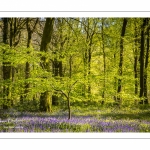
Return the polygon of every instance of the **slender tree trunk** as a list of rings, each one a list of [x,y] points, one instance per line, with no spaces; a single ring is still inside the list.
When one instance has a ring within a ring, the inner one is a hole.
[[[115,103],[117,100],[116,94],[117,90],[117,78],[118,77],[114,76],[114,89],[115,93],[114,98]],[[114,66],[115,68],[116,60],[116,54],[114,54]]]
[[[88,52],[88,97],[90,100],[91,90],[91,83],[90,79],[91,71],[91,56],[92,58],[91,53],[91,40],[90,42]]]
[[[104,104],[105,99],[104,101],[105,97],[105,83],[106,69],[106,61],[105,50],[104,37],[104,28],[103,30],[104,24],[104,20],[102,17],[102,43],[103,57],[103,63],[104,73],[104,77],[103,81],[104,79],[103,84],[103,91],[102,95],[103,101],[102,99],[102,104]]]
[[[6,82],[4,86],[3,87],[3,98],[4,102],[3,105],[3,109],[7,109],[11,106],[10,97],[10,93],[11,95],[10,91],[11,73],[11,64],[10,62],[6,62],[4,59],[3,66],[3,78],[4,82]],[[9,19],[8,18],[4,18],[2,19],[3,21],[3,43],[5,44],[9,44],[8,41],[8,23]],[[6,53],[4,49],[3,54],[4,55],[8,55],[4,53]],[[6,84],[7,82],[7,86]]]
[[[9,18],[10,32],[9,40],[9,44],[11,48],[16,47],[19,43],[21,35],[21,31],[20,27],[21,27],[19,23],[18,25],[18,18]],[[11,65],[11,78],[10,76],[12,83],[15,82],[15,67]],[[13,98],[11,96],[11,101],[10,99],[11,103],[11,106],[13,106],[14,102]],[[10,89],[11,91],[11,87],[10,85]]]
[[[118,85],[118,89],[117,93],[120,94],[122,90],[122,81],[121,77],[122,79],[122,74],[123,60],[123,54],[124,50],[123,45],[125,32],[127,23],[127,19],[125,17],[123,20],[123,24],[121,33],[120,46],[120,55],[119,70],[119,74]],[[121,97],[119,96],[121,95],[118,95],[117,100],[119,104],[119,107],[121,105],[122,101]]]
[[[144,104],[148,104],[147,88],[147,72],[149,61],[148,63],[149,55],[149,28],[147,28],[147,32],[146,30],[147,34],[147,37],[146,42],[147,46],[146,49],[147,47],[146,54],[145,65],[144,78],[144,96],[145,100],[144,98]],[[148,27],[149,19],[150,18],[146,18],[146,22],[147,26]]]
[[[87,81],[87,84],[84,84],[83,90],[83,94],[86,99],[87,97],[90,98],[91,92],[91,87],[90,83],[91,85],[90,81],[91,67],[91,44],[89,44],[89,48],[85,50],[84,59],[84,80]]]
[[[134,58],[134,71],[135,85],[135,95],[138,95],[138,67],[137,69],[138,61],[138,42],[139,44],[138,36],[138,32],[136,23],[136,19],[135,21],[135,39],[134,43],[135,43]],[[137,104],[137,100],[135,98],[135,104]]]
[[[30,78],[30,73],[31,67],[29,62],[26,62],[25,71],[25,78],[26,80]],[[28,26],[28,35],[27,48],[30,48],[31,46],[32,33],[30,28]],[[25,99],[28,95],[30,88],[30,84],[27,82],[25,82],[25,92],[24,90],[25,97],[24,97]],[[30,54],[30,52],[27,53]]]
[[[27,48],[31,48],[31,44],[32,34],[33,33],[30,26],[30,19],[28,18],[27,17],[26,24],[28,37],[27,42]],[[30,73],[31,67],[29,62],[26,62],[25,71],[25,78],[26,80],[30,78]],[[29,92],[30,86],[31,85],[27,82],[25,82],[25,92],[24,90],[25,97],[23,98],[26,98]],[[26,52],[29,54],[30,54],[30,52]]]
[[[68,119],[71,119],[71,113],[70,100],[70,92],[68,92],[67,101],[68,99],[68,111],[69,115],[68,113]],[[71,80],[72,76],[72,56],[70,54],[69,65],[69,77]],[[71,92],[71,89],[70,90]]]
[[[90,101],[91,91],[91,83],[90,79],[91,71],[91,63],[92,53],[91,51],[92,43],[94,32],[90,32],[90,24],[89,17],[86,21],[87,24],[84,28],[84,29],[86,32],[86,42],[87,46],[85,50],[83,58],[84,62],[84,80],[88,82],[87,83],[83,85],[83,93],[84,97],[89,99]]]
[[[141,28],[141,44],[140,59],[140,98],[143,98],[144,96],[144,45],[145,41],[144,43],[145,40],[145,36],[144,38],[145,34],[145,30],[144,32],[146,24],[146,18],[143,18],[143,22]],[[145,101],[141,100],[140,104],[144,104],[144,102]]]
[[[90,101],[91,91],[91,76],[90,78],[91,72],[91,66],[92,52],[91,53],[92,43],[93,39],[94,31],[90,33],[90,23],[88,18],[88,27],[87,31],[88,29],[87,34],[87,40],[88,46],[87,53],[88,57],[87,55],[88,62],[87,60],[87,65],[88,69],[87,67],[88,71],[88,98]]]
[[[53,62],[53,67],[52,65],[53,70],[53,74],[56,78],[59,74],[59,63],[56,58],[55,58]],[[53,105],[57,106],[58,104],[58,99],[57,92],[56,90],[52,96],[52,105]]]
[[[18,18],[11,18],[10,21],[10,47],[16,47],[19,43],[21,35],[21,29],[20,29],[17,27],[21,25],[18,24]],[[15,80],[15,67],[13,66],[11,66],[12,76],[12,82],[16,81]],[[13,100],[12,101],[13,103]]]
[[[70,96],[68,94],[68,100],[67,98],[68,102],[68,111],[69,115],[68,113],[68,119],[71,119],[71,113],[70,100]]]
[[[41,44],[40,49],[40,51],[44,52],[48,52],[49,46],[51,40],[53,28],[54,18],[46,18],[46,22],[44,28]],[[40,110],[43,111],[51,111],[51,95],[49,91],[44,91],[46,92],[41,93],[40,100]],[[48,57],[47,59],[44,55],[41,59],[41,65],[43,68],[44,69],[48,72],[50,72],[50,63],[48,59]]]
[[[86,49],[83,56],[84,68],[84,81],[85,83],[83,85],[83,90],[82,95],[85,97],[83,98],[87,98],[87,89],[86,91],[87,87],[86,83],[87,77],[87,49]]]
[[[69,63],[69,78],[73,77],[72,76],[72,56],[70,54]]]
[[[11,18],[9,19],[10,25],[10,38],[9,39],[10,43],[9,44],[11,48],[12,48],[15,41],[14,28],[14,19],[16,18]],[[13,82],[14,78],[14,68],[12,65],[10,69],[11,73],[11,77],[10,77],[12,80]],[[13,105],[13,100],[11,99],[10,99],[12,107]],[[10,92],[11,90],[11,85],[10,87]],[[13,71],[12,72],[12,70],[13,70]]]

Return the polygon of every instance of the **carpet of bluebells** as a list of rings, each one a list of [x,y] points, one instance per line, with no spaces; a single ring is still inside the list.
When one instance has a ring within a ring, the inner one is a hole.
[[[150,132],[150,121],[148,120],[144,120],[138,119],[138,116],[134,118],[124,117],[116,118],[114,119],[112,115],[111,117],[111,112],[109,116],[104,114],[100,111],[95,112],[96,115],[92,115],[88,114],[82,115],[73,114],[71,119],[69,121],[68,119],[67,112],[63,114],[63,112],[59,112],[58,114],[55,113],[51,114],[45,113],[21,112],[23,113],[17,112],[11,112],[7,118],[8,119],[0,119],[0,132]],[[117,117],[117,113],[115,116]],[[134,114],[131,115],[134,116]]]

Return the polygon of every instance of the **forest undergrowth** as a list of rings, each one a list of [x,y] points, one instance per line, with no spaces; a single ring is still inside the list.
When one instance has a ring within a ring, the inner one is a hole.
[[[56,132],[93,132],[146,132],[150,132],[150,108],[149,106],[143,107],[145,106],[134,107],[128,108],[130,107],[124,107],[119,109],[118,107],[107,107],[106,109],[106,106],[102,107],[90,106],[85,107],[73,106],[72,109],[72,115],[71,119],[68,119],[68,111],[64,109],[60,109],[60,107],[53,107],[53,112],[49,113],[39,112],[20,112],[14,109],[10,109],[10,111],[5,112],[5,115],[3,112],[3,117],[1,117],[0,124],[0,132]]]

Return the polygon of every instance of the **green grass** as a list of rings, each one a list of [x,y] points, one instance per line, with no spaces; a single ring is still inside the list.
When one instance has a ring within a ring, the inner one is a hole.
[[[142,120],[150,121],[150,107],[131,107],[125,107],[120,109],[112,107],[108,108],[106,107],[86,106],[88,107],[79,107],[75,106],[77,107],[72,107],[71,110],[72,116],[91,116],[99,118],[110,118],[114,120],[120,120],[124,119],[131,120],[135,120],[135,119],[143,121]],[[66,115],[68,114],[68,110],[67,109],[63,110],[57,107],[55,107],[53,113],[52,111],[51,115],[58,115],[63,116],[64,114]]]

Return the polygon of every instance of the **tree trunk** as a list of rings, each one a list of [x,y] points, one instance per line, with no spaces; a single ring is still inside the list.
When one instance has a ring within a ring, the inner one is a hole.
[[[49,46],[51,39],[53,28],[54,18],[46,18],[46,22],[44,28],[41,44],[40,49],[40,51],[44,52],[48,52]],[[48,91],[44,91],[46,92],[41,93],[40,100],[40,110],[43,111],[51,111],[51,107],[50,92]],[[44,56],[42,56],[41,60],[41,64],[42,68],[48,72],[50,72],[50,64],[48,59]]]
[[[11,95],[10,90],[11,70],[11,63],[9,62],[5,62],[5,61],[4,59],[3,66],[3,79],[5,83],[6,81],[7,82],[7,86],[6,83],[5,84],[3,88],[3,98],[4,102],[3,105],[3,109],[7,109],[11,106],[10,95]],[[9,19],[8,18],[4,18],[2,19],[3,21],[3,42],[4,44],[8,44],[8,23]],[[3,55],[7,55],[5,51],[3,51]]]
[[[29,18],[27,18],[26,21],[27,35],[28,35],[27,44],[27,48],[29,48],[29,50],[32,46],[32,36],[36,28],[38,21],[38,17],[36,20],[33,27],[32,27],[31,23],[31,19]],[[25,78],[26,80],[30,78],[31,66],[32,65],[28,62],[26,62],[25,71]],[[26,99],[27,98],[30,91],[31,86],[29,82],[27,80],[25,83],[25,89],[24,93],[25,95],[23,99]],[[26,53],[29,55],[30,55],[30,50]]]
[[[144,45],[145,41],[144,43],[145,40],[145,36],[144,38],[145,33],[144,29],[145,31],[146,22],[146,18],[144,18],[143,21],[141,28],[141,44],[140,59],[140,98],[143,98],[144,96]],[[144,101],[142,100],[141,99],[140,104],[144,104]]]
[[[86,81],[87,79],[87,49],[86,49],[83,56],[84,68],[84,82],[87,82]],[[87,89],[86,91],[87,85],[84,83],[83,86],[83,90],[82,94],[86,99],[87,97]]]
[[[63,47],[67,39],[68,38],[63,38],[63,32],[64,18],[60,19],[62,18],[57,18],[57,25],[58,31],[60,35],[58,39],[60,40],[54,44],[58,47],[59,47],[61,47],[56,49],[58,50],[53,52],[54,56],[56,56],[53,61],[52,67],[53,71],[53,76],[56,77],[56,81],[57,79],[58,76],[61,77],[63,76],[62,66],[62,62],[60,59],[59,61],[56,54],[60,53],[59,54],[59,59],[63,58],[62,57],[61,55],[63,50]],[[57,97],[58,93],[56,90],[52,96],[52,105],[59,105],[59,98],[58,95]],[[58,45],[59,43],[59,46]]]
[[[91,56],[92,58],[91,53],[91,41],[89,46],[88,53],[88,99],[90,99],[91,93],[91,83],[90,79],[91,71]]]
[[[102,99],[102,104],[104,104],[105,99],[104,101],[105,97],[105,82],[106,68],[106,61],[105,50],[104,37],[104,28],[103,30],[104,24],[104,20],[102,17],[102,43],[103,57],[103,65],[104,73],[104,77],[103,81],[104,79],[103,84],[103,91],[102,95],[103,101]]]
[[[114,76],[114,90],[115,92],[114,97],[114,101],[117,102],[116,91],[117,93],[117,78],[118,77]],[[115,68],[116,60],[116,54],[114,54],[114,66]],[[117,44],[116,43],[116,45],[117,45]],[[117,49],[117,46],[116,47]]]
[[[59,61],[55,58],[53,62],[53,67],[52,65],[53,70],[53,74],[56,78],[58,76],[62,77],[63,76],[62,73],[62,61]],[[52,105],[56,105],[55,106],[59,104],[59,97],[56,95],[58,94],[56,90],[52,96]]]
[[[31,48],[31,44],[32,34],[33,33],[30,26],[30,22],[29,18],[27,18],[26,23],[28,37],[27,42],[27,48]],[[25,71],[25,78],[26,80],[30,78],[30,69],[31,71],[30,63],[28,62],[26,62]],[[24,97],[25,99],[28,95],[30,87],[30,84],[27,82],[25,82],[25,92],[24,90],[25,97]],[[26,52],[29,54],[30,54],[30,52]]]
[[[135,38],[134,43],[135,43],[134,58],[134,71],[135,85],[135,95],[138,95],[138,67],[137,69],[138,61],[138,48],[139,50],[138,43],[139,43],[138,36],[138,31],[136,23],[136,19],[134,23],[135,23]],[[135,104],[137,104],[137,100],[135,98]]]
[[[124,50],[123,45],[125,32],[127,23],[127,19],[125,17],[123,20],[123,24],[121,33],[120,46],[120,55],[119,70],[119,74],[118,85],[118,89],[117,93],[120,94],[122,90],[122,81],[121,77],[122,79],[122,74],[123,60],[123,54]],[[119,94],[117,98],[117,99],[119,106],[121,105],[122,101],[121,97],[120,96]]]
[[[89,101],[90,100],[91,92],[91,83],[90,79],[91,71],[91,62],[92,54],[91,50],[93,38],[93,36],[95,32],[93,30],[91,33],[90,28],[90,22],[88,17],[85,21],[86,21],[84,28],[84,29],[86,33],[86,42],[87,46],[84,53],[83,57],[84,65],[84,77],[85,83],[87,80],[87,83],[83,85],[83,94],[86,99],[87,97]]]
[[[21,32],[19,28],[17,27],[21,25],[18,25],[18,18],[10,18],[10,22],[9,20],[10,24],[10,47],[16,47],[19,43],[21,35]],[[15,78],[15,69],[12,65],[11,67],[12,73],[12,82],[14,82]],[[18,40],[17,38],[18,35]]]
[[[148,104],[147,88],[147,73],[148,65],[149,61],[148,63],[149,55],[149,28],[147,28],[147,32],[146,30],[147,34],[147,39],[146,40],[147,48],[146,46],[147,49],[146,54],[145,65],[144,78],[144,104]],[[146,22],[147,26],[148,27],[149,19],[150,18],[146,18]]]
[[[68,113],[68,119],[71,119],[71,112],[70,101],[70,97],[69,94],[67,99],[68,101],[68,111],[69,115]]]
[[[29,62],[26,62],[25,71],[25,78],[26,80],[30,78],[30,73],[31,67]],[[28,35],[27,48],[30,48],[31,46],[31,42],[32,34],[31,30],[28,29]],[[27,82],[25,82],[25,90],[24,95],[25,93],[25,99],[27,97],[30,89],[30,84]],[[30,54],[30,52],[27,53]]]
[[[51,96],[50,92],[46,91],[43,93],[41,93],[40,100],[40,111],[47,112],[51,112]]]
[[[19,24],[18,18],[9,18],[10,32],[9,40],[9,44],[11,48],[16,47],[19,43],[21,35],[21,29],[20,29],[22,25],[20,24],[22,23]],[[15,82],[15,67],[13,66],[11,66],[11,77],[10,77],[12,82]],[[14,101],[12,97],[11,98],[11,105],[13,106]]]

